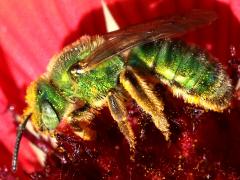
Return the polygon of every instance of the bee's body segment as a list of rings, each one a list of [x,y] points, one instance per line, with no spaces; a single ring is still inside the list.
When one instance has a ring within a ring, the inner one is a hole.
[[[65,48],[64,52],[54,58],[55,63],[51,64],[48,69],[52,83],[56,85],[58,89],[62,92],[64,97],[75,99],[79,99],[97,107],[102,105],[102,101],[107,95],[109,90],[116,86],[117,82],[118,76],[124,64],[120,57],[116,56],[110,60],[103,63],[90,72],[87,72],[83,74],[77,72],[74,65],[80,62],[88,56],[99,46],[104,43],[104,39],[100,36],[92,37],[88,36],[84,36],[70,47]],[[105,80],[108,79],[108,81]]]
[[[170,137],[170,129],[168,121],[164,114],[164,103],[158,95],[162,92],[155,92],[154,85],[155,80],[168,86],[175,96],[181,97],[187,102],[206,109],[221,112],[229,106],[232,94],[232,90],[231,81],[223,69],[221,65],[214,62],[212,57],[198,48],[193,46],[189,46],[180,41],[170,40],[167,38],[173,38],[197,27],[208,24],[216,19],[215,13],[206,11],[193,11],[185,16],[174,16],[171,18],[163,20],[158,20],[140,25],[133,26],[127,29],[114,32],[101,36],[84,36],[71,45],[63,49],[61,53],[53,57],[48,66],[47,71],[29,86],[27,90],[26,100],[28,105],[22,116],[22,123],[26,123],[26,119],[31,119],[36,130],[51,133],[56,129],[61,120],[64,120],[72,126],[75,133],[85,140],[93,140],[96,134],[90,127],[91,121],[95,116],[104,106],[108,107],[114,120],[116,121],[120,130],[128,141],[131,151],[134,151],[136,143],[134,134],[130,124],[127,120],[127,110],[125,106],[125,96],[133,98],[136,102],[146,113],[150,115],[155,125],[163,134],[167,141]],[[13,159],[13,169],[16,170],[17,154],[20,140],[23,132],[19,131]]]
[[[155,42],[136,47],[131,52],[129,56],[129,64],[141,68],[147,68],[158,76],[161,82],[167,85],[173,92],[177,96],[183,97],[185,101],[202,107],[206,109],[210,109],[216,111],[221,111],[229,106],[229,102],[231,98],[231,83],[229,78],[223,70],[220,64],[215,63],[210,56],[198,48],[193,46],[189,46],[180,41],[162,40],[161,41]]]

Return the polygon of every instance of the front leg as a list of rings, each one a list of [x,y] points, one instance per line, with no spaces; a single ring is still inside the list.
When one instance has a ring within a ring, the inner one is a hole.
[[[76,109],[69,114],[66,118],[67,122],[70,124],[73,129],[75,134],[79,136],[84,140],[88,141],[90,140],[94,140],[96,136],[96,132],[91,128],[91,121],[94,119],[95,115],[99,112],[97,110],[91,107],[90,107],[86,104],[80,108]]]

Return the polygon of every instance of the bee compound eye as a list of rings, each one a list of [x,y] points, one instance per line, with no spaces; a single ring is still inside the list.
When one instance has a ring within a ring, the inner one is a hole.
[[[41,106],[41,118],[44,125],[48,130],[52,130],[56,128],[59,123],[59,119],[56,112],[49,102],[43,102]]]

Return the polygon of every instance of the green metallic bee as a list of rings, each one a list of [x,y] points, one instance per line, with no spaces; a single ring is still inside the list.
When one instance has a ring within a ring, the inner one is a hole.
[[[208,24],[217,18],[213,12],[200,11],[195,10],[185,16],[178,16],[167,19],[154,21],[149,23],[133,26],[125,30],[116,31],[102,36],[84,36],[71,45],[63,49],[61,53],[52,58],[48,67],[47,72],[42,75],[28,87],[26,99],[28,106],[21,117],[22,123],[19,128],[13,158],[12,168],[15,171],[17,167],[17,161],[19,146],[23,131],[30,118],[36,131],[46,132],[52,134],[62,120],[70,124],[76,133],[85,140],[90,140],[94,138],[95,133],[89,126],[92,120],[99,111],[105,106],[109,108],[113,118],[117,123],[119,128],[129,143],[131,151],[134,151],[136,143],[133,131],[127,119],[127,111],[125,103],[127,99],[133,98],[136,102],[145,112],[151,116],[154,124],[162,133],[167,141],[170,136],[169,124],[164,114],[164,104],[158,94],[162,92],[155,92],[154,87],[155,83],[159,82],[167,86],[175,96],[183,98],[185,102],[190,103],[208,110],[220,112],[229,106],[232,94],[231,80],[223,69],[221,65],[213,61],[213,58],[205,52],[196,47],[187,45],[181,41],[173,40],[169,39],[180,35],[196,27]]]

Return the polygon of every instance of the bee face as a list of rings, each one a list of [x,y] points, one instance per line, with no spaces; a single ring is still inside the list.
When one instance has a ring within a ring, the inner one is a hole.
[[[31,113],[31,118],[36,129],[42,131],[42,130],[46,131],[55,129],[59,123],[64,111],[65,107],[65,100],[49,82],[40,78],[40,79],[32,83],[29,87],[27,91],[27,95],[26,98],[28,105],[28,107],[24,114],[25,116]]]

